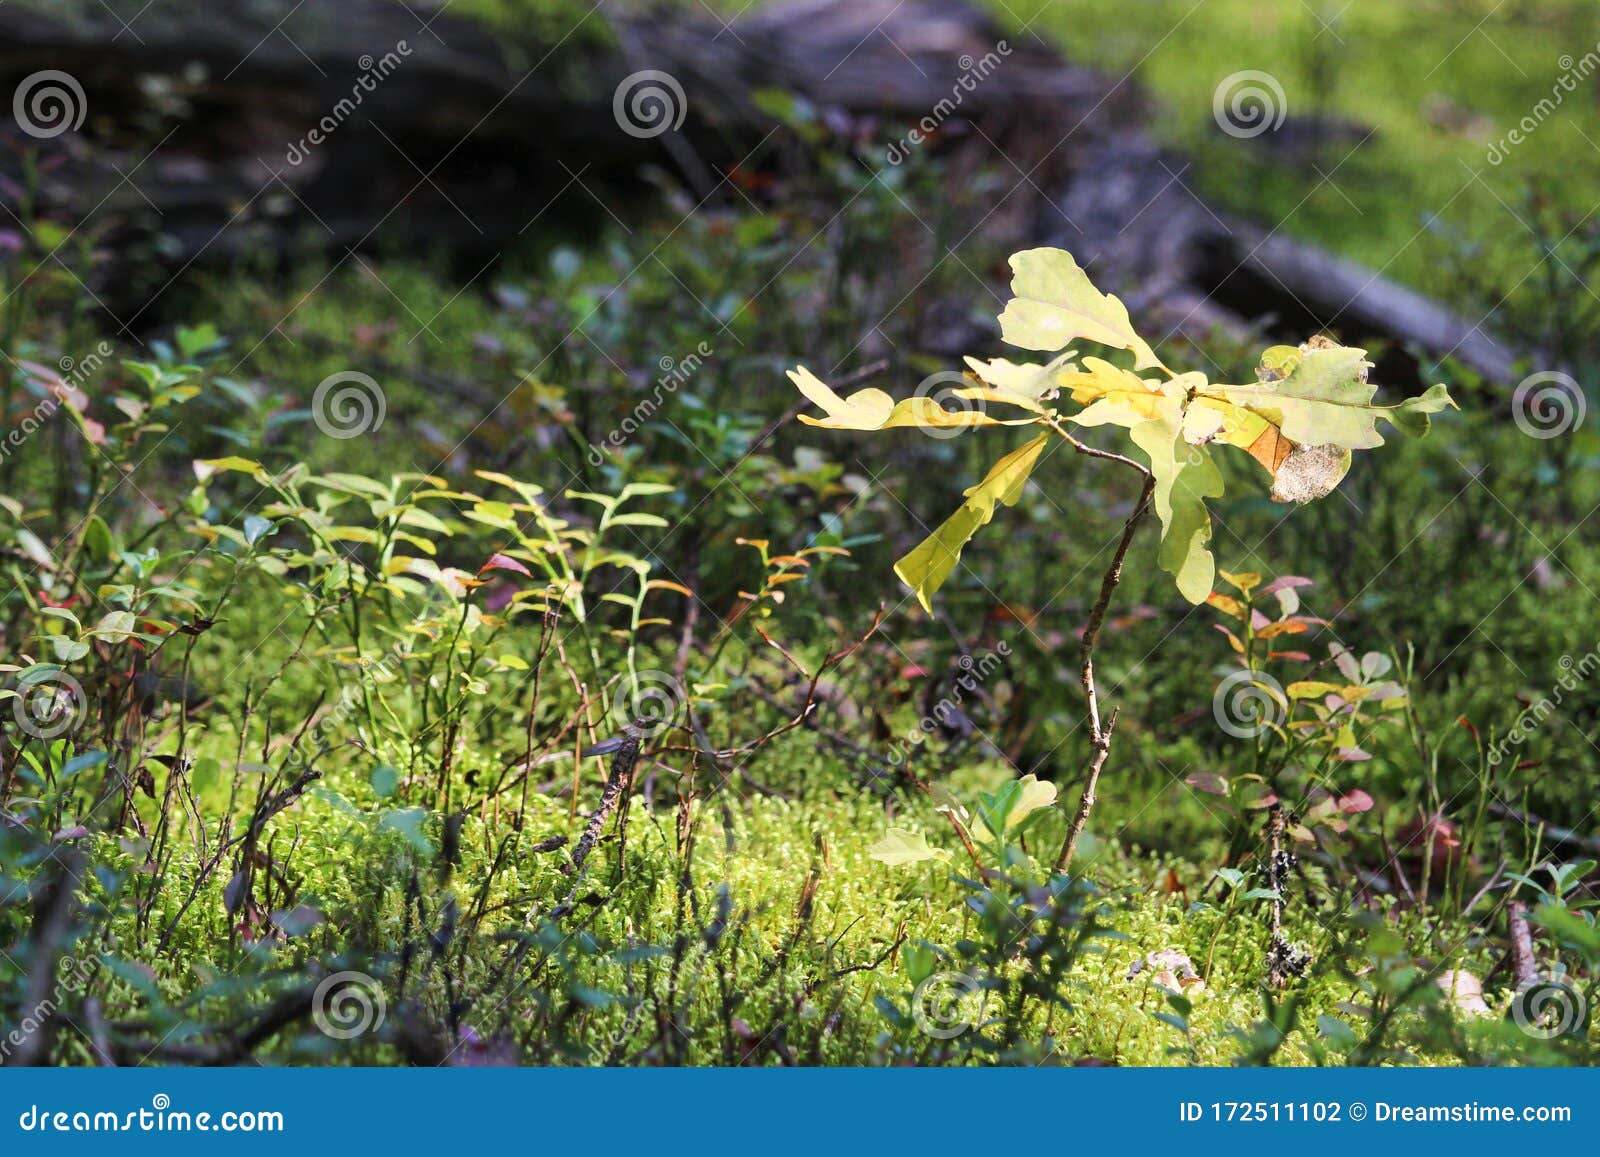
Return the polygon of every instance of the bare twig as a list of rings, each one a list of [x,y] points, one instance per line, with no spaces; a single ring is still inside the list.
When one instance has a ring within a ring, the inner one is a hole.
[[[1143,474],[1144,485],[1139,499],[1127,520],[1111,562],[1103,576],[1099,593],[1091,611],[1080,645],[1081,679],[1087,702],[1086,708],[1093,754],[1080,802],[1054,866],[1054,871],[1059,874],[1069,869],[1079,839],[1096,801],[1096,787],[1108,757],[1117,715],[1115,710],[1106,726],[1102,727],[1093,661],[1094,651],[1110,603],[1120,580],[1125,559],[1138,526],[1151,506],[1155,482],[1149,470],[1133,460],[1087,447],[1057,427],[1057,432],[1081,452],[1123,462]]]

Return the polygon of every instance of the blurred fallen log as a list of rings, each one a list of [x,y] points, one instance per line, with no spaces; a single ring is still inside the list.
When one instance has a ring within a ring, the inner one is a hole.
[[[703,7],[615,13],[577,6],[495,27],[434,4],[393,0],[323,0],[319,4],[226,0],[200,5],[152,5],[125,23],[106,6],[0,4],[0,81],[13,90],[47,72],[68,77],[66,117],[83,117],[77,132],[32,132],[8,123],[0,153],[0,198],[15,215],[32,203],[111,255],[89,285],[132,333],[158,320],[157,298],[185,269],[321,250],[345,259],[364,248],[445,250],[471,277],[532,228],[577,232],[620,212],[657,167],[677,174],[698,200],[741,200],[740,178],[808,160],[804,135],[782,133],[772,94],[784,92],[817,110],[826,131],[880,169],[918,148],[938,149],[958,171],[997,170],[1015,185],[981,224],[1019,244],[1063,244],[1139,311],[1178,331],[1304,334],[1331,326],[1352,340],[1387,337],[1432,358],[1448,354],[1495,382],[1514,379],[1516,353],[1427,297],[1306,243],[1220,213],[1189,189],[1186,158],[1151,141],[1147,103],[1133,83],[1072,65],[1030,32],[1012,34],[965,0],[783,0],[726,22]]]

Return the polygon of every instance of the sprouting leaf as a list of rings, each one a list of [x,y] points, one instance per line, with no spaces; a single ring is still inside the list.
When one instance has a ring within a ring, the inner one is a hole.
[[[1084,408],[1069,418],[1076,424],[1087,427],[1114,425],[1128,428],[1161,415],[1164,406],[1181,404],[1183,389],[1174,383],[1161,383],[1144,379],[1099,358],[1085,357],[1082,370],[1066,372],[1058,375],[1062,388],[1070,391],[1072,399]]]
[[[923,833],[903,828],[891,828],[887,834],[868,848],[868,855],[873,859],[892,866],[898,866],[948,858],[949,852],[930,845]]]
[[[1014,296],[999,318],[1006,343],[1033,350],[1058,352],[1079,338],[1134,352],[1136,369],[1157,368],[1163,365],[1149,346],[1133,330],[1126,308],[1120,300],[1096,289],[1068,251],[1053,248],[1037,248],[1016,253],[1009,259],[1014,274],[1011,286]]]
[[[803,366],[787,372],[790,379],[803,394],[827,413],[821,420],[802,413],[800,420],[806,424],[825,428],[870,431],[898,427],[946,428],[1030,424],[1034,418],[1001,419],[991,417],[981,408],[949,410],[932,397],[915,396],[896,403],[885,391],[874,388],[863,389],[844,399]],[[1043,412],[1036,402],[1022,395],[988,389],[976,385],[952,391],[956,396],[1016,406],[1036,414]]]
[[[959,560],[963,548],[980,527],[992,520],[996,504],[1015,505],[1049,438],[1049,434],[1042,434],[998,461],[982,481],[965,491],[967,501],[933,533],[896,564],[895,573],[914,590],[920,603],[931,613],[931,597],[946,580]]]

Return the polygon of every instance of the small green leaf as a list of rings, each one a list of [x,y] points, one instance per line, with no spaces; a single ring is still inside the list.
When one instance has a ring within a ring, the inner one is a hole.
[[[403,836],[413,849],[426,858],[434,854],[434,845],[423,829],[427,819],[427,812],[419,806],[386,812],[381,816],[378,826],[379,830],[396,832]]]
[[[397,769],[387,765],[381,765],[373,769],[370,776],[370,784],[375,794],[382,799],[388,798],[395,794],[400,782],[400,775]]]
[[[885,836],[868,848],[868,855],[873,859],[892,866],[899,866],[948,858],[949,852],[929,845],[923,833],[903,828],[891,828]]]

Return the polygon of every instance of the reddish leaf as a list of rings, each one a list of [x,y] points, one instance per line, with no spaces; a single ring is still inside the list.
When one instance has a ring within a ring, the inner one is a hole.
[[[495,569],[511,571],[533,578],[531,571],[519,561],[504,554],[496,552],[490,556],[477,573],[480,575],[489,570]]]
[[[1375,802],[1369,794],[1360,789],[1355,789],[1338,799],[1338,807],[1340,811],[1349,814],[1366,812],[1374,807]]]

